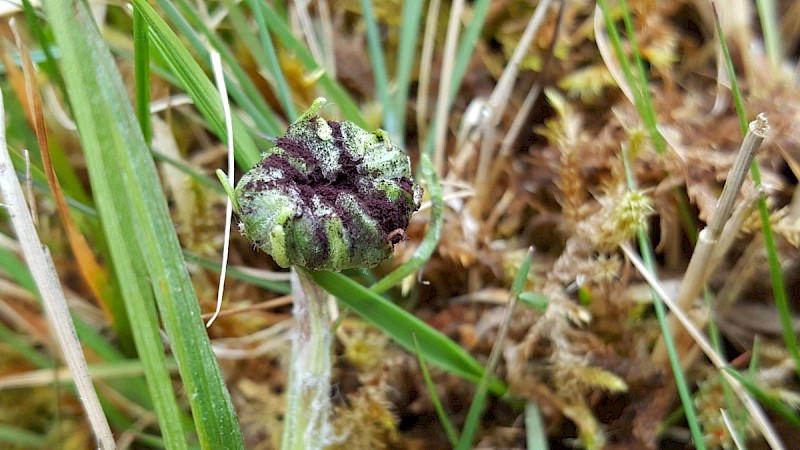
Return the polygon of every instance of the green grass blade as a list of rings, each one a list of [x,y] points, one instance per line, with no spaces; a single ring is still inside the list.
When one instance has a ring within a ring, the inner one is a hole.
[[[406,350],[413,353],[415,349],[413,339],[415,335],[420,345],[422,354],[426,360],[452,373],[474,382],[479,382],[484,372],[483,367],[462,348],[451,340],[416,317],[387,300],[339,273],[319,271],[312,273],[314,280],[327,291],[338,298],[343,304],[358,314],[368,322],[380,329]],[[498,379],[491,379],[489,390],[498,395],[504,395],[506,388]]]
[[[422,168],[422,176],[426,180],[432,205],[431,212],[430,226],[428,231],[417,249],[408,261],[384,277],[378,282],[371,286],[370,290],[376,293],[382,293],[394,286],[408,276],[421,268],[428,260],[433,253],[440,238],[444,215],[443,192],[437,175],[429,156],[422,154],[420,160]]]
[[[758,200],[758,206],[761,225],[770,273],[771,282],[775,304],[778,311],[785,345],[788,352],[795,364],[796,373],[800,378],[800,343],[793,329],[791,309],[784,281],[778,252],[765,195],[761,194]],[[714,9],[716,29],[731,83],[732,92],[743,136],[747,133],[747,116],[726,39],[721,27],[718,17]],[[762,186],[760,171],[757,161],[754,159],[751,165],[751,176],[756,187]]]
[[[291,92],[279,62],[276,50],[264,19],[264,15],[263,2],[256,0],[247,0],[251,9],[259,31],[259,35],[265,52],[266,64],[265,66],[270,72],[275,81],[277,94],[285,113],[291,122],[298,116],[298,114],[292,100]]]
[[[499,360],[499,353],[502,349],[508,329],[508,325],[519,296],[523,289],[529,273],[532,257],[532,250],[529,250],[522,262],[515,276],[511,291],[512,301],[505,307],[509,309],[505,314],[505,322],[498,334],[498,338],[494,345],[489,359],[489,363],[479,382],[466,417],[461,436],[456,446],[456,450],[469,450],[480,425],[480,420],[485,406],[490,378]]]
[[[762,389],[749,378],[743,375],[738,371],[730,367],[725,367],[724,370],[736,379],[762,404],[779,415],[792,425],[796,429],[800,429],[800,416],[791,408]]]
[[[619,62],[628,85],[632,88],[635,106],[647,129],[652,143],[658,153],[662,153],[666,151],[664,140],[657,128],[655,112],[649,90],[646,71],[639,51],[632,19],[627,4],[624,0],[620,1],[620,7],[622,11],[623,20],[636,64],[638,76],[634,74],[633,70],[624,50],[619,32],[605,0],[598,0],[597,4],[601,9],[606,28],[616,56]]]
[[[149,4],[146,0],[134,0],[134,6],[142,15],[149,27],[151,42],[161,53],[184,88],[208,122],[211,129],[221,140],[225,142],[225,123],[220,99],[216,90],[211,82],[174,33]],[[236,150],[235,154],[241,167],[248,168],[260,160],[260,154],[243,124],[237,117],[233,116],[234,143]]]
[[[185,0],[170,1],[164,0],[156,0],[159,5],[168,17],[181,27],[181,31],[188,35],[194,35],[195,31],[190,26],[198,28],[202,34],[220,55],[222,59],[234,75],[235,83],[226,76],[226,83],[232,97],[243,106],[247,105],[247,111],[261,132],[276,135],[282,131],[271,109],[267,104],[253,82],[238,62],[236,58],[217,33],[210,29],[200,17],[196,9]],[[199,38],[189,40],[205,63],[210,64],[210,57],[205,45],[201,43]],[[173,3],[179,4],[188,18],[188,20],[178,12]],[[242,93],[237,89],[241,87]]]
[[[240,86],[230,77],[226,75],[225,77],[229,94],[236,102],[250,117],[253,121],[255,127],[261,133],[276,134],[280,131],[276,123],[271,116],[264,116],[262,112],[254,103],[251,95],[246,94]],[[181,35],[188,40],[189,44],[193,47],[198,54],[200,59],[207,65],[211,64],[208,50],[205,46],[201,39],[190,25],[170,2],[162,2],[161,5],[164,11],[165,16],[172,20]],[[189,56],[188,60],[192,60],[195,65],[198,64]],[[182,42],[178,40],[178,45],[183,46]],[[166,29],[170,28],[164,21]],[[173,55],[166,54],[167,59]],[[157,19],[163,22],[159,15]],[[184,89],[190,89],[184,85]],[[186,51],[186,56],[190,54]],[[168,61],[168,65],[173,66]]]
[[[389,90],[388,78],[385,60],[381,44],[382,40],[379,31],[377,22],[374,13],[371,0],[361,0],[362,18],[366,27],[366,34],[368,46],[368,51],[375,81],[375,90],[383,108],[383,127],[389,134],[392,141],[400,142],[400,138],[395,110]]]
[[[45,0],[45,4],[58,45],[63,53],[62,68],[83,146],[98,211],[102,220],[114,266],[129,312],[138,307],[146,308],[140,315],[132,314],[136,342],[168,448],[187,448],[179,421],[180,413],[172,388],[162,346],[152,299],[157,301],[163,325],[168,335],[192,411],[201,446],[205,448],[242,448],[243,444],[233,407],[200,317],[200,311],[169,213],[152,157],[142,135],[112,56],[81,1]],[[136,1],[151,30],[165,24],[151,20],[148,13],[154,13],[144,1]]]
[[[548,450],[547,433],[543,423],[540,411],[537,404],[533,402],[528,402],[525,407],[524,418],[526,434],[526,442],[528,450]]]
[[[450,89],[448,93],[447,110],[451,106],[459,89],[468,64],[483,25],[491,2],[490,0],[477,0],[474,4],[473,13],[468,25],[461,37],[457,50],[451,78]],[[423,153],[429,156],[432,156],[435,144],[435,133],[428,132],[423,147]],[[429,128],[433,131],[438,125],[437,120],[435,117]]]
[[[320,66],[303,43],[296,38],[287,25],[288,21],[284,20],[276,12],[273,6],[269,5],[264,2],[262,6],[265,14],[263,16],[267,25],[288,50],[292,51],[308,70],[314,72],[322,70]],[[357,106],[347,92],[343,89],[341,85],[328,74],[323,72],[318,81],[320,86],[326,93],[327,98],[338,107],[346,119],[351,121],[363,128],[368,128]]]
[[[46,446],[47,440],[45,436],[34,433],[22,428],[15,427],[10,425],[0,424],[0,442],[4,442],[18,447],[45,448]]]
[[[680,360],[668,322],[667,311],[662,298],[652,289],[652,299],[658,322],[662,335],[678,393],[694,443],[698,450],[705,450],[705,442],[685,375],[683,372]],[[653,276],[657,273],[654,253],[645,228],[640,228],[637,233],[639,248],[646,266]],[[623,148],[622,155],[628,187],[629,190],[636,190],[637,186],[631,166],[627,149]]]
[[[661,154],[666,152],[665,142],[657,127],[657,122],[653,103],[648,84],[647,74],[642,57],[640,52],[630,11],[625,0],[619,0],[620,5],[623,15],[623,20],[631,47],[638,74],[638,76],[629,81],[639,93],[641,103],[639,112],[643,119],[647,128],[651,140],[657,152]],[[622,55],[618,55],[623,64],[628,64],[627,58],[621,58]],[[611,31],[616,34],[616,27]]]
[[[395,81],[396,86],[395,97],[395,113],[397,121],[398,146],[404,147],[406,113],[411,75],[414,66],[421,19],[424,13],[423,9],[425,2],[421,0],[408,0],[403,2],[402,18],[399,35],[399,43]]]
[[[456,446],[459,439],[458,434],[449,419],[442,403],[437,394],[436,387],[428,369],[427,364],[423,356],[416,337],[412,335],[416,353],[422,374],[437,416],[452,446]]]
[[[774,0],[756,0],[756,5],[761,26],[763,37],[769,60],[773,70],[778,71],[783,60],[780,33],[781,27],[777,15],[777,6]]]
[[[150,72],[149,41],[147,25],[142,16],[141,12],[137,10],[133,12],[134,67],[135,77],[135,99],[136,113],[143,136],[146,142],[150,143],[152,138],[152,130],[150,112],[150,99],[151,95],[150,84]]]
[[[37,63],[55,82],[62,94],[66,95],[66,89],[54,55],[51,46],[52,40],[41,26],[40,26],[36,11],[29,0],[22,0],[22,4],[27,23],[36,40],[40,45],[45,57],[44,61]]]
[[[277,281],[267,280],[241,271],[228,265],[227,271],[227,275],[234,279],[238,279],[267,290],[285,295],[291,293],[291,288],[289,283]],[[220,263],[206,259],[188,252],[184,252],[185,260],[189,263],[196,264],[201,267],[219,272],[222,269]]]

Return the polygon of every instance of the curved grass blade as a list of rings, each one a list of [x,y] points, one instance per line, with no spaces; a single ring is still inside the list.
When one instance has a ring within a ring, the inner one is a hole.
[[[265,53],[265,66],[271,73],[275,80],[277,94],[286,115],[292,122],[297,116],[297,111],[292,101],[291,92],[280,65],[275,47],[264,20],[264,12],[262,8],[263,2],[256,0],[247,0],[249,4],[256,23]]]
[[[425,2],[420,0],[408,0],[403,2],[402,16],[395,79],[396,88],[395,97],[395,113],[398,123],[398,138],[397,142],[400,147],[404,148],[405,128],[405,120],[411,73],[414,67],[414,60],[417,55],[417,42],[421,19],[424,14],[423,7]]]
[[[273,31],[283,44],[297,56],[307,69],[313,72],[322,71],[320,66],[303,43],[296,38],[283,19],[278,15],[273,7],[263,1],[262,6],[264,12],[263,17],[269,29]],[[329,74],[322,72],[318,81],[319,85],[325,90],[327,98],[339,108],[346,119],[351,121],[363,128],[369,128],[362,116],[357,106],[352,99],[337,81],[331,78]]]
[[[398,344],[410,352],[415,352],[414,335],[418,341],[421,349],[421,354],[428,361],[450,372],[476,383],[480,380],[484,373],[483,367],[462,348],[444,335],[410,313],[339,273],[319,271],[310,273],[316,282],[340,301],[367,321],[384,332]],[[496,395],[503,395],[507,389],[500,380],[492,378],[489,382],[489,390]]]
[[[185,0],[177,0],[173,1],[157,0],[164,13],[180,27],[182,32],[187,35],[195,35],[195,39],[189,41],[205,63],[210,65],[211,61],[208,50],[203,42],[207,41],[219,53],[227,68],[232,72],[234,80],[230,80],[226,75],[226,85],[229,89],[231,96],[244,106],[260,131],[274,135],[279,134],[281,130],[274,113],[261,94],[253,81],[241,66],[232,52],[216,32],[209,27],[205,21],[201,19],[200,14],[195,6],[191,5]],[[203,39],[198,38],[192,25],[202,33]],[[179,5],[184,12],[184,16],[176,9],[175,4]]]
[[[778,311],[785,345],[795,364],[795,372],[800,378],[800,343],[793,329],[791,312],[777,247],[765,196],[761,194],[758,200],[758,208],[768,263],[775,304]],[[731,89],[743,136],[747,134],[747,118],[733,63],[719,19],[714,8],[715,25],[731,83]],[[756,159],[751,164],[751,176],[756,187],[762,186],[760,170]]]
[[[238,279],[267,290],[285,295],[291,293],[291,288],[289,284],[285,282],[267,280],[244,272],[233,267],[229,266],[227,269],[227,275],[234,279]],[[221,267],[219,262],[206,259],[194,254],[184,251],[184,256],[187,262],[196,264],[201,267],[219,272]]]
[[[385,60],[381,44],[381,39],[371,0],[360,0],[362,12],[362,18],[365,24],[369,55],[375,81],[375,90],[378,98],[382,104],[383,112],[383,125],[393,141],[399,142],[399,133],[396,115],[391,98]]]
[[[478,384],[466,417],[460,438],[455,448],[459,450],[468,450],[471,446],[480,424],[480,420],[483,412],[489,387],[489,381],[499,361],[501,351],[505,344],[505,340],[508,333],[511,319],[519,297],[529,274],[533,251],[530,247],[515,276],[511,291],[511,299],[506,308],[504,319],[493,347],[485,370]]]
[[[738,371],[730,367],[725,367],[724,370],[736,379],[757,399],[765,406],[773,411],[789,422],[796,429],[800,429],[800,416],[784,403],[770,395],[762,389],[748,377],[744,376]]]
[[[422,177],[426,179],[432,205],[431,212],[430,226],[428,231],[417,249],[408,261],[387,275],[370,287],[370,291],[381,294],[400,282],[409,275],[420,269],[428,260],[434,251],[440,237],[442,228],[444,207],[443,202],[443,192],[437,174],[429,157],[423,154],[420,159],[422,167]]]
[[[182,427],[173,423],[181,416],[172,390],[153,301],[157,302],[161,320],[169,338],[190,405],[201,446],[205,448],[243,448],[243,441],[233,407],[202,322],[196,296],[184,262],[153,160],[137,122],[120,75],[107,47],[82,1],[45,0],[45,4],[57,43],[63,53],[62,64],[64,76],[84,150],[94,195],[126,306],[145,308],[133,324],[137,348],[147,371],[148,385],[156,407],[162,425],[169,448],[187,448]],[[144,0],[135,2],[152,31],[161,29],[162,33],[153,32],[154,42],[169,54],[163,20],[154,20],[155,13]],[[197,68],[181,46],[186,60],[183,67],[172,67],[188,78],[194,74],[198,83],[210,83],[203,74],[199,77],[186,66]],[[203,99],[206,110],[222,109],[218,98],[210,95]]]
[[[459,439],[458,434],[449,419],[441,401],[438,396],[434,382],[429,372],[426,361],[423,356],[418,343],[416,337],[412,335],[415,347],[416,354],[418,359],[423,377],[436,413],[452,446],[456,446]]]
[[[152,44],[157,48],[167,62],[174,73],[199,110],[208,122],[211,129],[221,140],[225,141],[225,125],[221,102],[218,94],[212,83],[175,34],[150,5],[146,0],[133,0],[134,6],[148,25]],[[235,115],[233,118],[234,142],[237,160],[241,167],[248,168],[260,160],[260,154],[242,122]]]
[[[489,0],[479,0],[474,3],[473,12],[468,25],[465,30],[459,42],[454,63],[447,103],[449,109],[452,104],[459,89],[473,50],[474,51],[478,37],[485,21],[491,1]],[[429,156],[433,154],[435,143],[435,133],[427,133],[423,147],[423,152]],[[437,122],[435,117],[430,128],[432,130],[437,128]]]

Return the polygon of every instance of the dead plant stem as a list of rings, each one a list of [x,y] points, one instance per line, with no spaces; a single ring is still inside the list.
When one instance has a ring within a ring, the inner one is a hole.
[[[749,125],[749,130],[742,143],[736,162],[730,171],[717,205],[714,215],[708,226],[701,231],[695,249],[686,271],[677,299],[677,306],[685,311],[689,311],[715,267],[711,266],[711,262],[718,262],[722,259],[715,256],[721,234],[733,211],[735,203],[756,153],[768,132],[769,127],[766,115],[762,113]],[[689,351],[691,341],[673,315],[669,323],[679,353],[683,354]],[[655,363],[664,365],[668,362],[665,345],[662,337],[653,350],[652,359]],[[728,230],[733,234],[739,230]]]
[[[30,212],[24,200],[24,195],[13,166],[6,145],[5,126],[0,131],[0,187],[8,214],[17,236],[24,256],[42,299],[45,315],[61,348],[64,358],[73,376],[79,396],[100,449],[116,449],[115,441],[93,385],[92,380],[70,313],[68,306],[49,253],[40,241]],[[0,124],[5,124],[5,111],[0,93]]]

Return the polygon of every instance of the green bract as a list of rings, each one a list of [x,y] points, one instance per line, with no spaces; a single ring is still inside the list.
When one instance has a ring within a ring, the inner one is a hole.
[[[387,134],[381,130],[371,133],[350,122],[327,121],[315,114],[327,101],[320,97],[276,142],[276,146],[265,153],[262,160],[243,176],[232,194],[236,202],[243,233],[261,249],[267,252],[283,267],[297,265],[316,270],[339,270],[358,267],[372,267],[392,254],[394,244],[402,240],[411,215],[419,207],[421,188],[412,182],[409,157],[390,142]]]

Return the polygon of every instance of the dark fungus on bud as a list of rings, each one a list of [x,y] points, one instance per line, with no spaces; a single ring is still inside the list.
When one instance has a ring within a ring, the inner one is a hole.
[[[262,160],[243,176],[233,193],[233,200],[237,203],[242,232],[258,247],[271,255],[278,264],[284,267],[296,265],[311,269],[337,271],[349,268],[371,267],[392,255],[393,244],[402,240],[412,213],[420,207],[421,188],[413,183],[408,155],[391,143],[385,131],[367,132],[351,122],[327,121],[316,114],[327,101],[319,97],[306,112],[291,125],[285,134],[276,140],[276,145],[265,153]]]

